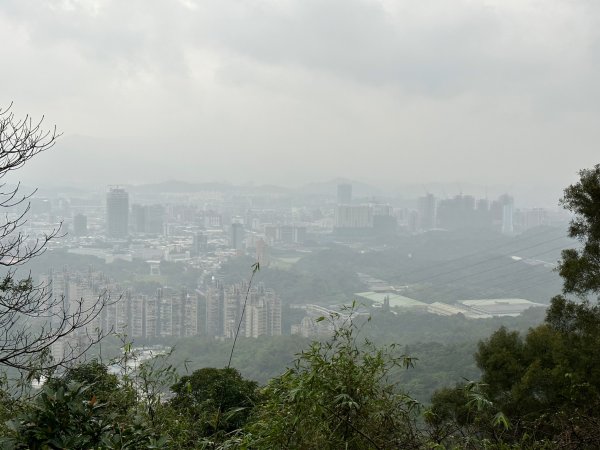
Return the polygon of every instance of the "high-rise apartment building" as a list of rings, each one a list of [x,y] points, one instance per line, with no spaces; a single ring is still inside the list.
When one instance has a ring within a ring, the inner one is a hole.
[[[160,337],[158,325],[159,319],[159,308],[158,299],[155,295],[154,297],[148,297],[145,302],[144,315],[142,320],[145,325],[145,333],[143,337],[149,338]]]
[[[281,322],[282,318],[281,311],[281,303],[280,299],[273,290],[266,289],[261,285],[256,289],[251,291],[247,307],[244,333],[246,337],[251,337],[256,338],[260,336],[270,336],[281,335]]]
[[[125,238],[128,236],[129,216],[129,194],[124,189],[116,187],[111,187],[106,198],[106,235],[110,238]]]
[[[132,227],[134,232],[141,233],[162,234],[164,226],[165,208],[161,205],[157,204],[153,205],[144,205],[134,204],[131,208]]]
[[[358,229],[373,228],[373,208],[369,205],[338,205],[335,210],[334,227],[340,229]]]
[[[468,195],[463,195],[462,193],[449,199],[442,200],[438,203],[437,210],[437,221],[440,228],[451,230],[471,228],[480,228],[486,224],[482,219],[481,214],[481,210],[477,210],[475,197]],[[486,215],[484,211],[483,215]]]
[[[248,289],[247,283],[236,284],[223,287],[219,283],[215,283],[206,290],[206,324],[205,329],[207,335],[218,337],[233,338],[239,327],[241,336],[251,337],[280,335],[282,328],[281,322],[282,318],[281,303],[280,299],[273,290],[267,289],[262,285]],[[245,300],[248,295],[243,319],[241,316]]]
[[[78,330],[67,338],[61,339],[51,347],[52,355],[58,357],[75,348],[84,348],[89,342],[89,336],[93,336],[97,329],[107,332],[113,331],[126,334],[133,338],[184,337],[198,334],[198,296],[184,291],[167,288],[159,288],[155,295],[148,296],[133,292],[129,289],[125,290],[100,272],[90,270],[86,273],[78,272],[70,272],[66,270],[60,272],[51,271],[46,275],[42,276],[41,280],[53,302],[57,304],[57,308],[73,313],[79,309],[91,311],[94,305],[101,299],[108,300],[100,313],[84,327]]]
[[[134,233],[145,233],[146,228],[145,207],[139,204],[133,204],[131,207],[131,212],[130,217],[131,215],[132,228]]]
[[[223,307],[223,336],[227,338],[234,338],[239,323],[243,305],[244,296],[248,286],[244,283],[227,286],[224,290]],[[244,335],[243,325],[245,324],[241,323],[240,333]]]
[[[218,280],[213,280],[210,285],[206,288],[205,297],[205,333],[210,336],[223,336],[223,316],[224,294],[223,284]]]

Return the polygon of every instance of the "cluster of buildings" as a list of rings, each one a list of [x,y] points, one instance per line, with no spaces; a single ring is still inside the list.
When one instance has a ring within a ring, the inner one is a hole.
[[[516,317],[531,308],[546,308],[547,305],[518,298],[478,299],[460,300],[452,304],[440,302],[427,303],[392,292],[380,292],[368,291],[354,294],[358,301],[366,301],[376,307],[387,310],[420,312],[444,316],[462,315],[468,319],[485,319],[495,317]]]
[[[557,217],[556,212],[540,208],[516,209],[512,196],[504,195],[493,201],[462,194],[442,199],[429,194],[415,200],[400,200],[388,202],[366,197],[354,198],[352,184],[342,183],[337,186],[337,197],[322,198],[308,195],[294,199],[287,194],[267,193],[242,195],[238,193],[198,192],[171,194],[144,194],[117,186],[110,186],[101,199],[97,196],[91,201],[73,198],[55,201],[32,199],[32,213],[37,214],[28,231],[30,235],[42,234],[62,222],[69,232],[67,237],[52,244],[67,246],[70,252],[98,256],[109,262],[118,259],[166,260],[186,262],[195,266],[214,265],[213,257],[220,261],[241,254],[253,255],[264,267],[270,263],[271,250],[302,250],[338,242],[358,243],[372,238],[424,232],[432,230],[463,230],[488,229],[511,235],[542,225],[555,225],[565,221],[565,217]]]
[[[70,250],[75,253],[92,254],[96,256],[104,255],[107,263],[113,260],[105,255],[110,252],[112,257],[123,259],[137,259],[193,262],[194,258],[202,257],[208,254],[219,254],[221,259],[245,253],[251,248],[262,265],[268,264],[268,248],[276,245],[297,247],[304,245],[307,240],[307,225],[305,221],[310,218],[303,214],[297,214],[295,219],[272,209],[251,209],[243,200],[230,205],[194,204],[188,199],[182,204],[136,203],[131,204],[128,190],[118,186],[110,186],[106,194],[103,212],[98,213],[98,209],[73,214],[71,221],[66,221],[70,228],[70,237],[74,238],[78,247]]]
[[[543,208],[515,209],[514,198],[506,194],[501,195],[498,199],[491,201],[486,198],[477,199],[473,196],[461,194],[451,198],[441,199],[437,198],[432,194],[428,194],[418,199],[417,209],[410,212],[407,218],[408,227],[415,231],[426,231],[435,229],[456,230],[464,230],[485,229],[494,230],[509,235],[520,233],[535,227],[555,225],[565,221],[564,213],[551,211]]]
[[[483,228],[494,229],[505,234],[514,234],[514,199],[506,194],[491,202],[487,199],[477,199],[473,196],[461,194],[452,198],[446,199],[437,199],[432,193],[418,199],[418,211],[414,218],[415,222],[413,226],[418,229],[429,230],[438,228],[451,230],[462,229],[472,229]]]
[[[518,316],[530,308],[547,308],[547,305],[523,299],[515,298],[507,298],[505,299],[476,299],[459,301],[452,305],[440,302],[435,302],[427,306],[428,312],[443,316],[449,316],[461,314],[468,319],[480,319],[496,317],[514,317]]]
[[[398,222],[393,209],[389,204],[374,201],[364,202],[357,202],[353,201],[351,184],[339,184],[337,192],[337,203],[334,210],[334,214],[333,233],[339,236],[359,236],[390,235],[395,234],[398,230]]]
[[[359,279],[371,290],[354,294],[352,299],[357,302],[358,306],[350,311],[340,310],[334,306],[328,307],[313,304],[301,305],[291,305],[292,309],[303,310],[304,316],[300,322],[291,326],[291,334],[312,337],[326,336],[331,334],[335,326],[353,317],[368,316],[365,305],[394,314],[399,314],[407,312],[443,316],[455,316],[460,315],[467,319],[487,319],[497,317],[517,317],[530,308],[547,308],[548,305],[518,298],[474,299],[457,301],[453,303],[435,302],[429,303],[408,297],[399,293],[406,290],[410,286],[394,286],[385,281],[364,273],[357,273]]]
[[[431,193],[417,199],[379,198],[353,195],[353,185],[341,183],[327,194],[295,193],[277,189],[167,190],[163,191],[109,186],[106,191],[83,194],[59,194],[53,199],[31,198],[31,218],[25,232],[34,239],[54,229],[61,223],[68,228],[68,234],[51,240],[49,248],[60,247],[70,253],[97,256],[109,264],[117,259],[146,262],[149,268],[148,279],[161,280],[161,262],[176,262],[198,274],[198,283],[188,290],[163,287],[148,295],[121,288],[98,273],[53,272],[48,279],[56,295],[62,295],[66,304],[81,299],[90,304],[104,291],[122,292],[122,298],[105,309],[92,325],[107,329],[124,329],[134,338],[182,337],[200,334],[221,338],[231,337],[248,293],[245,316],[240,327],[241,336],[281,335],[281,303],[276,293],[262,286],[251,287],[249,293],[245,285],[225,285],[211,277],[219,274],[224,263],[241,255],[249,255],[263,267],[274,264],[284,268],[311,252],[326,248],[333,242],[372,252],[378,249],[373,238],[416,234],[432,230],[488,229],[511,235],[542,225],[553,225],[565,219],[554,217],[554,212],[540,208],[516,210],[514,199],[506,194],[492,201],[462,194],[449,198],[437,198]],[[426,304],[400,295],[389,288],[387,299],[373,300],[375,304],[388,305],[392,308],[410,308],[443,315],[461,313],[468,317],[486,317],[485,305],[455,304]],[[291,329],[294,333],[307,335],[322,334],[326,323],[314,319],[332,312],[322,306],[311,304],[306,306],[306,318]],[[366,285],[386,282],[363,276]],[[373,291],[385,292],[385,286],[380,286]]]
[[[213,280],[206,288],[204,296],[206,304],[206,325],[205,334],[215,337],[224,338],[233,338],[237,332],[239,326],[239,336],[256,338],[260,336],[274,336],[282,334],[282,313],[281,300],[273,290],[265,288],[262,283],[255,286],[250,286],[245,282],[226,286],[218,280]]]
[[[158,288],[153,295],[145,295],[122,287],[100,272],[90,269],[85,273],[67,270],[57,271],[52,270],[41,277],[41,281],[57,310],[72,313],[82,311],[84,316],[90,312],[94,315],[86,326],[56,343],[52,350],[54,355],[64,354],[65,348],[84,347],[98,330],[126,333],[130,338],[150,341],[160,338],[176,338],[199,335],[220,338],[232,338],[240,325],[240,336],[252,337],[280,335],[282,318],[281,301],[274,291],[261,285],[248,289],[246,284],[224,285],[219,282],[210,283],[205,289],[198,289],[194,292],[166,287]],[[248,299],[241,324],[240,320],[247,293]],[[98,308],[103,303],[103,309]]]
[[[389,204],[375,201],[355,201],[352,196],[352,186],[348,184],[338,185],[337,203],[334,209],[333,232],[340,236],[371,236],[392,235],[401,232],[415,233],[433,230],[474,230],[481,229],[497,231],[507,235],[517,234],[538,226],[553,225],[564,220],[564,216],[542,208],[520,209],[515,208],[514,197],[504,194],[492,201],[485,198],[478,199],[471,195],[459,194],[450,198],[437,198],[432,193],[418,198],[415,207],[406,206],[394,207]]]
[[[89,310],[96,304],[105,303],[103,309],[88,326],[88,330],[101,329],[127,333],[130,337],[138,338],[181,337],[195,335],[202,329],[198,324],[201,302],[198,294],[166,287],[157,289],[154,295],[144,295],[124,288],[102,273],[91,268],[85,273],[64,269],[60,271],[51,270],[48,274],[41,276],[41,284],[45,286],[54,303],[59,304],[66,311],[74,312],[82,306],[83,311]],[[82,334],[87,331],[82,329]]]

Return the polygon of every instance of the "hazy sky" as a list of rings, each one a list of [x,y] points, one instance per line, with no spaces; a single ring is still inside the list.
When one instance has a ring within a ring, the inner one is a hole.
[[[49,124],[56,123],[64,135],[57,147],[25,168],[20,175],[28,181],[64,183],[90,181],[95,183],[152,182],[168,179],[296,184],[336,177],[354,178],[387,186],[440,180],[536,187],[561,187],[574,179],[576,170],[600,162],[600,3],[596,0],[397,0],[0,0],[0,105],[13,101],[16,114],[46,115]]]

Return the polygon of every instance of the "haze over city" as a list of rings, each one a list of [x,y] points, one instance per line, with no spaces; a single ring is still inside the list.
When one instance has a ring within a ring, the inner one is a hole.
[[[0,425],[1,449],[322,449],[573,450],[600,449],[600,83],[600,0],[0,0]]]
[[[174,179],[192,182],[223,181],[234,183],[277,184],[289,187],[341,178],[365,182],[396,193],[405,185],[425,185],[444,182],[449,196],[459,192],[461,184],[510,191],[518,198],[532,197],[528,204],[555,205],[563,187],[575,179],[577,170],[595,163],[600,97],[597,82],[599,35],[597,2],[534,1],[404,1],[368,0],[204,1],[49,1],[5,0],[0,8],[0,37],[4,43],[2,79],[4,103],[13,101],[16,114],[46,115],[47,125],[56,124],[63,135],[53,150],[40,156],[20,172],[18,178],[31,185],[140,184]]]

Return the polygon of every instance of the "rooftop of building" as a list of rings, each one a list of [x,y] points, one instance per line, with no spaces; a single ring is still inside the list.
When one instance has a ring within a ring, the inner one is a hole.
[[[458,302],[471,310],[495,316],[517,316],[527,309],[534,307],[546,307],[547,305],[530,301],[525,299],[513,298],[508,298],[504,299],[483,299],[463,300]]]
[[[427,307],[426,303],[394,293],[391,293],[367,291],[353,294],[359,299],[365,299],[376,303],[383,304],[386,298],[389,298],[389,303],[390,307],[410,308],[417,307]]]
[[[495,299],[481,299],[461,300],[458,302],[464,305],[472,307],[479,306],[504,305],[522,305],[537,306],[542,307],[546,305],[519,298],[499,298]]]
[[[435,302],[428,305],[427,309],[430,313],[439,315],[444,316],[450,316],[454,315],[461,314],[470,319],[478,319],[489,318],[494,317],[490,314],[480,312],[456,305],[452,305],[440,302]]]

